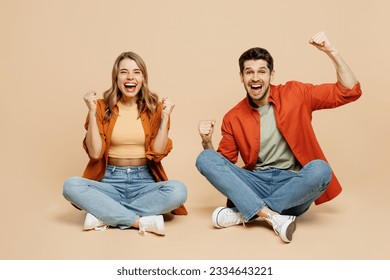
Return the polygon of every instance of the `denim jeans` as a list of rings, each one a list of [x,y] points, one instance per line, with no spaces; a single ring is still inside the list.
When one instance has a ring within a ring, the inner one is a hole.
[[[196,161],[196,165],[200,173],[205,176],[212,185],[224,195],[231,200],[244,217],[247,222],[256,217],[256,213],[260,211],[263,207],[267,206],[272,210],[281,214],[299,216],[308,210],[310,206],[326,189],[331,179],[332,172],[329,166],[325,161],[319,160],[313,160],[303,167],[299,173],[297,173],[287,170],[273,169],[254,171],[247,170],[239,167],[233,164],[220,154],[213,150],[205,150],[201,152]]]
[[[108,165],[104,177],[100,182],[79,177],[72,177],[66,180],[64,184],[63,194],[65,198],[76,206],[92,214],[107,225],[123,229],[131,227],[139,217],[167,213],[177,208],[184,203],[187,197],[187,190],[185,185],[178,181],[174,180],[155,182],[148,166],[126,167],[120,167]]]

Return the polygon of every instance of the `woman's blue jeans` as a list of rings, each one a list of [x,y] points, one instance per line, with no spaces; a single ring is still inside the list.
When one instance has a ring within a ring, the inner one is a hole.
[[[104,177],[100,182],[79,177],[72,177],[66,180],[64,184],[63,194],[65,198],[76,206],[92,214],[107,225],[123,229],[131,227],[139,217],[167,213],[177,208],[184,203],[187,197],[187,190],[184,184],[175,180],[156,182],[153,177],[148,166],[130,167],[120,167],[108,165]]]
[[[331,179],[332,172],[329,166],[325,161],[319,160],[313,160],[303,167],[298,174],[288,170],[272,169],[257,171],[252,171],[241,168],[233,164],[220,154],[213,150],[205,150],[201,152],[196,161],[196,165],[200,173],[205,176],[212,185],[224,195],[231,200],[247,221],[252,220],[263,207],[267,206],[272,210],[281,214],[299,216],[308,210],[310,206],[326,189]]]

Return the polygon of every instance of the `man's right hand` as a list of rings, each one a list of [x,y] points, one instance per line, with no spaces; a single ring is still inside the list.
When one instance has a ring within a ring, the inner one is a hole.
[[[201,122],[200,120],[198,127],[199,133],[202,139],[202,144],[205,149],[208,148],[212,148],[212,136],[214,129],[215,121],[213,120],[202,120]]]

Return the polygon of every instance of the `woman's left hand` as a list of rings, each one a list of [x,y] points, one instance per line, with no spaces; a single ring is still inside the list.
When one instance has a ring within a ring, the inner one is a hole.
[[[175,106],[174,102],[169,98],[168,97],[164,97],[162,100],[163,109],[162,110],[162,114],[169,115],[170,115],[173,110]]]

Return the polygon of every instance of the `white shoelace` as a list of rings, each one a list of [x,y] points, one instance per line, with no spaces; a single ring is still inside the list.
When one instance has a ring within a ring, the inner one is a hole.
[[[275,215],[271,216],[268,212],[267,214],[267,218],[266,219],[271,223],[276,234],[280,235],[280,229],[284,222],[288,221],[286,220],[290,220],[294,221],[295,220],[295,216],[291,216]]]
[[[231,222],[237,224],[243,223],[243,224],[245,228],[245,221],[240,213],[232,210],[233,209],[227,209],[226,212],[226,214],[229,218],[229,222]]]

